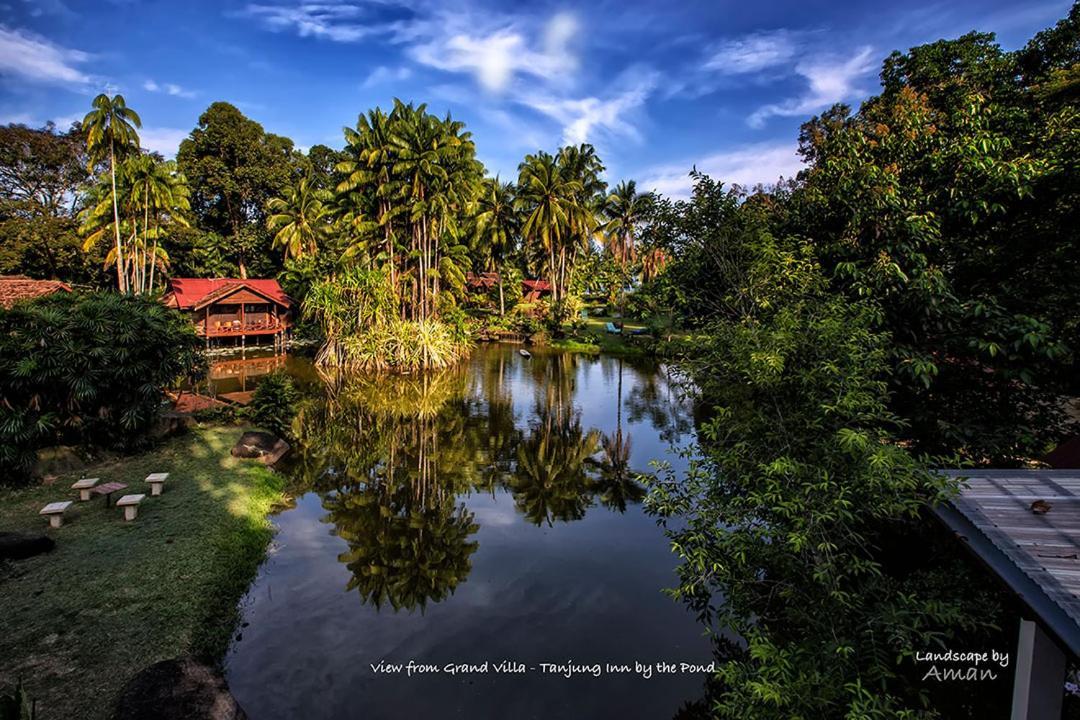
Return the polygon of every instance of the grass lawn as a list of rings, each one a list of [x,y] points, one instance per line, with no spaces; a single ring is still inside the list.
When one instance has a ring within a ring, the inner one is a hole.
[[[608,333],[606,329],[606,323],[611,322],[617,324],[619,319],[607,316],[591,316],[585,319],[584,338],[554,340],[550,345],[561,349],[580,352],[600,352],[619,355],[642,355],[645,351],[641,343],[635,344],[635,338],[627,335]],[[624,331],[641,329],[647,327],[644,323],[628,320],[624,324]]]
[[[30,696],[37,699],[39,719],[110,718],[118,691],[133,674],[155,662],[189,652],[209,661],[221,660],[237,620],[237,603],[255,575],[273,531],[266,515],[281,498],[282,480],[257,462],[232,458],[228,452],[241,431],[235,427],[204,427],[170,440],[149,452],[88,468],[86,476],[128,483],[130,492],[147,492],[135,522],[124,523],[121,508],[105,507],[103,497],[71,505],[62,528],[47,531],[57,541],[54,552],[25,560],[0,564],[0,615],[4,629],[0,636],[0,690],[12,688],[19,677]],[[48,524],[37,512],[49,501],[78,498],[69,486],[77,477],[66,476],[48,486],[0,490],[0,530],[43,530]],[[151,472],[170,472],[163,496],[151,497],[143,478]]]

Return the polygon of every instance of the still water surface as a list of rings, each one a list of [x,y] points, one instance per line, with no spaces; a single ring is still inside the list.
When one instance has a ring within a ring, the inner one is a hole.
[[[409,378],[355,378],[342,384],[322,385],[299,365],[292,370],[308,380],[308,396],[297,422],[299,441],[290,477],[298,496],[294,507],[277,514],[274,548],[243,604],[244,625],[227,658],[228,681],[252,720],[284,718],[670,718],[702,695],[704,674],[681,673],[644,679],[634,674],[564,675],[540,672],[540,664],[710,662],[711,647],[691,613],[661,592],[675,583],[675,560],[659,527],[640,508],[644,489],[633,479],[655,459],[681,463],[670,451],[692,439],[691,414],[662,365],[537,350],[529,360],[511,346],[481,347],[462,367],[437,375]],[[531,668],[522,674],[406,675],[377,673],[371,665],[411,661],[436,665],[512,661]]]

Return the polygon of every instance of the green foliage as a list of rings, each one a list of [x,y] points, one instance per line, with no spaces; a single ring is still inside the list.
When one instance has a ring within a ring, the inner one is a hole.
[[[0,455],[0,465],[8,478],[24,478],[34,461],[34,451],[45,445],[87,443],[112,447],[130,447],[142,439],[157,418],[164,399],[163,390],[201,367],[201,344],[187,320],[181,314],[151,300],[105,293],[62,293],[0,310]]]
[[[697,335],[682,362],[711,415],[700,429],[700,451],[685,478],[664,472],[652,485],[647,506],[662,517],[681,563],[675,596],[696,609],[711,627],[729,629],[747,641],[747,648],[730,647],[723,653],[714,713],[719,717],[787,718],[793,716],[833,718],[879,714],[884,717],[933,717],[917,687],[905,678],[906,665],[916,652],[986,625],[994,615],[977,613],[953,587],[935,588],[937,574],[950,565],[941,556],[897,563],[893,552],[918,544],[923,510],[950,492],[947,481],[925,469],[925,463],[894,442],[891,432],[900,422],[887,408],[888,336],[874,330],[876,307],[832,295],[810,247],[762,235],[728,252],[743,258],[744,290],[722,302],[720,316]]]
[[[200,116],[198,125],[181,144],[177,156],[178,166],[190,183],[192,190],[191,204],[201,230],[231,239],[224,249],[240,276],[272,276],[281,265],[270,251],[271,233],[266,229],[267,203],[271,198],[281,197],[292,184],[301,177],[310,163],[294,148],[291,140],[264,131],[260,124],[244,116],[236,107],[224,102],[215,102]]]
[[[317,320],[323,332],[324,342],[317,356],[317,363],[328,367],[343,369],[388,370],[407,372],[427,368],[439,368],[454,364],[462,357],[471,344],[462,314],[443,310],[442,319],[405,320],[401,318],[388,277],[381,270],[367,270],[354,267],[313,286],[304,301],[304,312]]]
[[[296,405],[299,396],[292,379],[286,372],[280,370],[269,374],[259,380],[248,408],[250,419],[261,427],[271,431],[283,438],[292,437],[291,427],[293,418],[296,413]]]

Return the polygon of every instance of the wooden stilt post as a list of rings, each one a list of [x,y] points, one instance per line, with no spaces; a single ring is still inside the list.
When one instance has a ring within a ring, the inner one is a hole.
[[[1062,712],[1066,666],[1065,654],[1037,623],[1022,619],[1020,627],[1013,694],[1011,720],[1060,720]]]

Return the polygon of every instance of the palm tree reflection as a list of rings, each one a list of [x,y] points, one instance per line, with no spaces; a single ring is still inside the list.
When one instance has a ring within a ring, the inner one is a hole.
[[[571,354],[536,354],[525,368],[514,351],[491,353],[482,362],[436,373],[407,377],[356,377],[328,382],[323,392],[305,401],[294,424],[297,448],[293,476],[298,492],[319,491],[328,522],[349,547],[338,557],[351,573],[347,589],[356,591],[365,603],[397,610],[425,609],[427,603],[445,600],[468,576],[480,526],[459,498],[474,492],[509,492],[517,509],[527,521],[538,526],[580,520],[596,504],[621,513],[645,495],[630,464],[631,439],[622,426],[621,362],[616,428],[611,434],[583,426],[581,411],[574,405],[579,359]],[[533,387],[532,420],[526,425],[511,392],[523,382]]]

